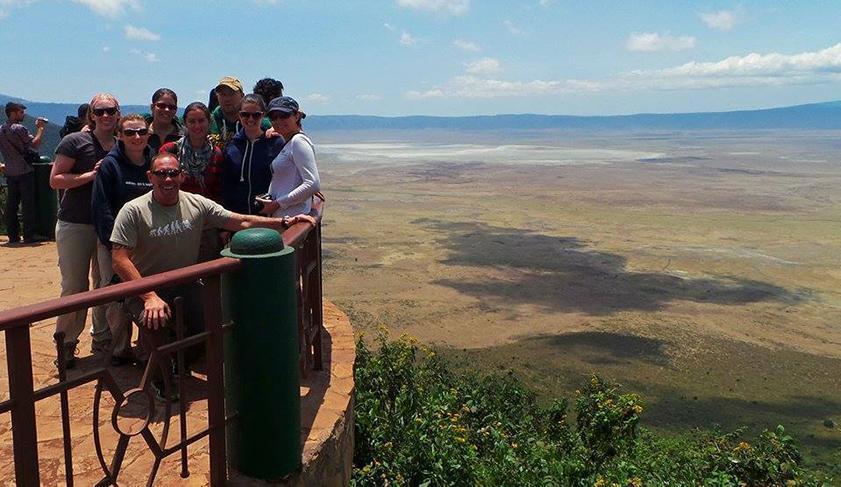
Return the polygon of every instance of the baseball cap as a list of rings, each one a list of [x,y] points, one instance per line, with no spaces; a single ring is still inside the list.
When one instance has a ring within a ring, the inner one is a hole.
[[[27,107],[23,104],[11,101],[8,101],[5,106],[5,110],[6,112],[10,112],[16,110],[25,110]]]
[[[243,87],[241,81],[234,77],[230,76],[222,77],[216,87],[217,89],[221,86],[225,86],[230,88],[241,93],[244,93]]]
[[[292,113],[300,111],[298,103],[291,97],[283,96],[271,100],[266,111],[267,114],[273,111],[279,111],[285,113]],[[302,119],[306,115],[302,113]]]

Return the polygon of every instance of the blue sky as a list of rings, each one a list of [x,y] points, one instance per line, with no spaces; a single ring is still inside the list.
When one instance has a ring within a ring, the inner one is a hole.
[[[0,93],[38,101],[83,102],[99,91],[111,91],[125,104],[148,104],[152,91],[165,85],[179,93],[180,105],[203,99],[222,75],[237,75],[249,89],[262,76],[278,78],[309,114],[454,115],[510,113],[609,114],[729,110],[779,106],[841,98],[841,3],[834,1],[711,1],[421,0],[339,1],[317,0],[0,0],[0,40],[3,46]]]

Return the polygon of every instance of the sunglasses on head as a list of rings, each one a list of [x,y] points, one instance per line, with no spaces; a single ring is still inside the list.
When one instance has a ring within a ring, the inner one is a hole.
[[[155,105],[158,109],[173,111],[177,111],[177,106],[175,105],[165,103],[161,102],[156,102]]]
[[[293,115],[294,112],[284,112],[277,110],[270,112],[269,115],[270,120],[278,120],[287,118]]]
[[[153,175],[163,178],[167,177],[174,178],[182,174],[182,169],[159,169],[161,170],[152,171]]]
[[[118,109],[117,107],[107,107],[103,108],[94,108],[92,109],[92,113],[96,116],[102,116],[107,113],[109,115],[113,115],[117,113]]]
[[[148,135],[148,128],[137,128],[139,129],[126,128],[121,131],[123,135],[130,137],[137,136],[144,136]]]
[[[257,119],[262,117],[263,113],[262,111],[252,112],[240,111],[239,114],[241,118],[246,118]]]

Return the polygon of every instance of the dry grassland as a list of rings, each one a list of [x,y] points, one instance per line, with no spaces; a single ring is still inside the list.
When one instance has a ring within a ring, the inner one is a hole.
[[[320,158],[329,206],[325,230],[326,294],[348,312],[359,332],[371,332],[378,324],[436,345],[466,369],[514,370],[546,395],[569,394],[591,372],[611,377],[644,395],[650,407],[645,417],[650,426],[676,432],[698,427],[749,425],[756,430],[782,423],[796,433],[812,463],[841,475],[841,427],[826,428],[826,419],[841,425],[841,163],[839,133],[701,133],[588,135],[572,133],[445,134],[396,132],[376,134],[319,134],[319,142],[327,142]]]

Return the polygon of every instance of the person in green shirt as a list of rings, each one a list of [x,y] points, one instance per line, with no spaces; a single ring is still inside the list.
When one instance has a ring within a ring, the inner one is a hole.
[[[219,106],[214,109],[211,115],[210,135],[212,142],[224,152],[226,146],[233,136],[241,127],[239,123],[239,117],[240,105],[244,96],[243,86],[240,80],[231,76],[224,76],[214,90],[217,96]],[[264,131],[271,128],[271,123],[265,116],[260,124]]]

